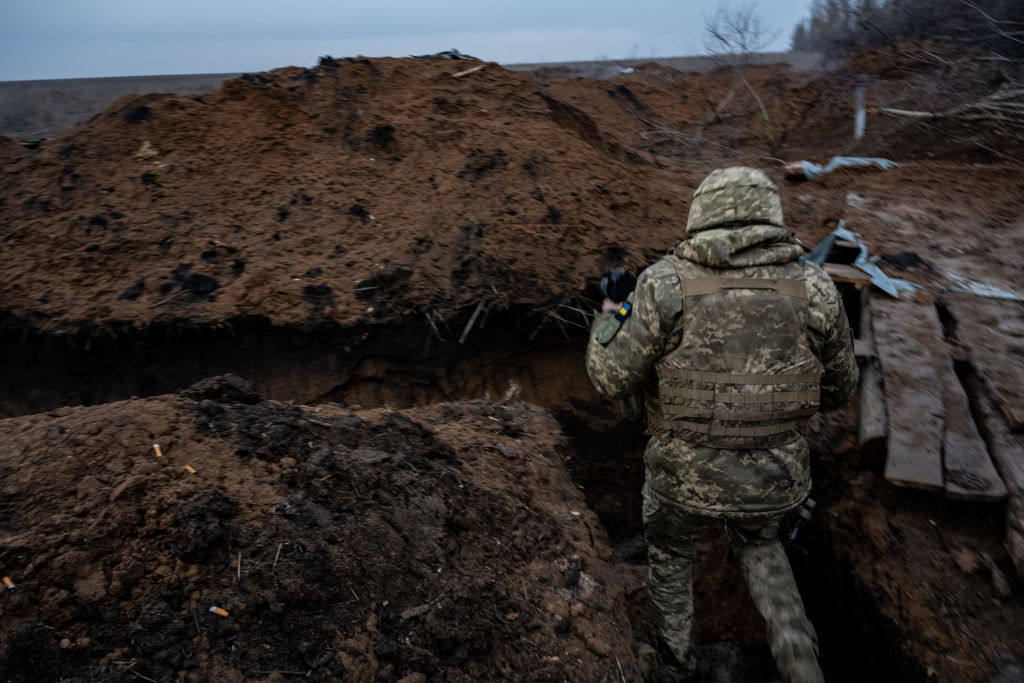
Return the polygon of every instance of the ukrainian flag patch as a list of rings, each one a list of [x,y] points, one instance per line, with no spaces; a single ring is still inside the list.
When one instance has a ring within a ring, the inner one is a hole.
[[[605,319],[601,326],[597,331],[596,340],[603,346],[607,346],[617,334],[623,324],[630,316],[632,311],[632,307],[630,303],[624,301],[614,313],[613,317]]]

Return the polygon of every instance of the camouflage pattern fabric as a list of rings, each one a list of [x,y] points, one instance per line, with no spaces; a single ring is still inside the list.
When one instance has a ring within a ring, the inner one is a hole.
[[[695,514],[661,502],[644,488],[643,513],[649,560],[649,598],[658,634],[658,680],[664,682],[686,680],[695,671],[691,635],[693,620],[692,568],[696,557],[696,545],[716,519]],[[767,623],[769,644],[781,676],[787,681],[823,681],[817,662],[817,640],[815,632],[807,617],[787,559],[777,536],[781,515],[770,514],[726,521],[726,529],[756,607]]]
[[[684,300],[680,344],[660,359],[654,366],[656,378],[647,391],[647,408],[652,429],[660,439],[667,440],[671,434],[694,444],[723,448],[768,447],[792,442],[819,406],[819,382],[823,369],[808,341],[807,309],[808,290],[801,262],[734,268],[727,277],[720,277],[721,270],[676,257],[674,253],[664,258],[675,268]]]
[[[664,409],[675,398],[719,401],[720,383],[725,383],[725,403],[743,404],[736,394],[759,393],[756,381],[737,380],[741,371],[774,379],[780,376],[780,362],[806,368],[815,380],[801,392],[801,399],[828,411],[848,402],[859,378],[847,319],[836,287],[820,269],[802,259],[802,251],[784,228],[778,190],[760,171],[739,168],[713,172],[694,193],[687,230],[693,236],[639,275],[637,287],[617,313],[603,313],[596,317],[585,357],[588,374],[600,393],[616,400],[647,393],[649,407]],[[786,681],[821,681],[814,632],[806,616],[777,534],[780,517],[805,499],[810,487],[808,446],[797,430],[786,434],[784,443],[772,439],[742,447],[687,441],[687,431],[649,417],[653,436],[645,452],[644,516],[650,563],[650,593],[661,644],[660,680],[676,680],[692,671],[691,636],[693,617],[691,574],[696,542],[716,517],[724,519],[756,606],[769,624],[769,641],[780,673]],[[784,320],[778,298],[762,297],[743,291],[716,299],[723,308],[695,306],[702,319],[688,325],[685,291],[690,277],[705,279],[784,280],[800,284],[791,319],[801,332],[794,338],[792,325],[779,337],[774,321]],[[711,386],[673,386],[655,370],[683,345],[675,377],[698,382],[691,373],[714,370]],[[776,317],[767,325],[742,337],[743,320],[763,314]],[[790,341],[799,346],[787,360],[786,349]],[[686,369],[691,360],[706,367]]]
[[[718,225],[738,221],[784,227],[780,196],[773,182],[761,171],[743,167],[733,167],[714,171],[698,186],[691,202],[686,231],[692,234]]]
[[[858,374],[849,329],[839,294],[830,280],[818,267],[799,259],[801,251],[786,231],[778,227],[755,225],[728,230],[716,229],[701,232],[644,271],[630,299],[631,314],[621,323],[611,313],[599,314],[592,327],[586,362],[591,381],[601,394],[621,400],[651,386],[656,363],[680,346],[684,327],[680,277],[668,258],[681,258],[711,272],[740,273],[771,277],[782,269],[798,269],[807,286],[807,343],[822,368],[820,404],[825,411],[847,403],[857,386]],[[645,454],[653,492],[672,504],[685,506],[696,512],[721,516],[782,512],[797,506],[810,491],[809,454],[803,438],[761,449],[739,448],[704,448],[678,438],[653,439]]]

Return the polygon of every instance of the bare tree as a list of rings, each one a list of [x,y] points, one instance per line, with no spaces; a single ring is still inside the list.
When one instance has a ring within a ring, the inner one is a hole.
[[[910,39],[925,39],[968,46],[990,52],[1007,61],[1024,62],[1024,4],[1019,0],[813,0],[808,18],[798,24],[792,36],[792,49],[821,50],[834,57],[841,57],[866,49],[888,45]]]
[[[710,17],[705,17],[705,49],[715,63],[730,69],[737,76],[738,85],[742,85],[754,99],[760,111],[767,139],[774,154],[777,145],[773,125],[763,101],[746,77],[744,70],[749,63],[751,55],[761,52],[775,39],[777,32],[766,25],[756,11],[756,4],[733,5],[722,1]],[[735,88],[719,106],[719,111],[734,94]]]
[[[766,25],[757,12],[757,4],[733,5],[727,1],[718,5],[713,15],[705,17],[705,33],[704,46],[706,51],[718,63],[725,63],[731,65],[747,65],[751,55],[762,51],[777,37],[777,32]]]

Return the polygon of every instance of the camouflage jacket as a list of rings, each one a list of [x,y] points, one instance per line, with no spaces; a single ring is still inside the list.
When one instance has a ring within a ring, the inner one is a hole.
[[[847,319],[836,287],[819,268],[801,259],[802,252],[783,227],[755,225],[731,229],[713,229],[700,232],[644,271],[627,302],[631,309],[623,321],[611,313],[600,314],[592,327],[586,361],[588,373],[599,392],[611,398],[622,398],[656,387],[655,365],[682,344],[684,313],[680,271],[670,260],[675,257],[698,267],[703,273],[748,278],[779,278],[796,268],[807,287],[807,345],[822,367],[820,406],[826,411],[849,401],[859,378]],[[703,445],[681,438],[678,434],[655,429],[645,454],[648,489],[661,500],[705,514],[731,516],[785,511],[799,505],[810,490],[808,446],[802,436],[764,447],[725,448]],[[722,318],[736,321],[729,311]]]

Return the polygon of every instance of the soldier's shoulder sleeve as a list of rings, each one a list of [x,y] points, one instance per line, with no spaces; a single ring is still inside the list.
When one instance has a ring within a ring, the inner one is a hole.
[[[818,266],[808,261],[801,261],[804,269],[804,275],[807,288],[810,307],[810,314],[809,325],[816,331],[824,335],[837,314],[838,308],[841,304],[841,297],[835,285],[829,276]]]
[[[654,364],[665,352],[669,329],[666,323],[666,313],[671,317],[672,311],[665,311],[665,304],[672,299],[667,295],[671,286],[678,288],[678,277],[670,264],[659,261],[641,273],[634,291],[617,311],[599,315],[592,326],[586,357],[586,364],[591,380],[601,394],[614,398],[621,398],[633,394],[642,387]]]
[[[851,399],[860,378],[853,348],[853,338],[840,294],[829,276],[818,266],[805,261],[805,272],[809,301],[809,313],[808,324],[812,347],[822,363],[824,372],[821,383],[821,404],[823,410],[835,409],[845,404]]]

